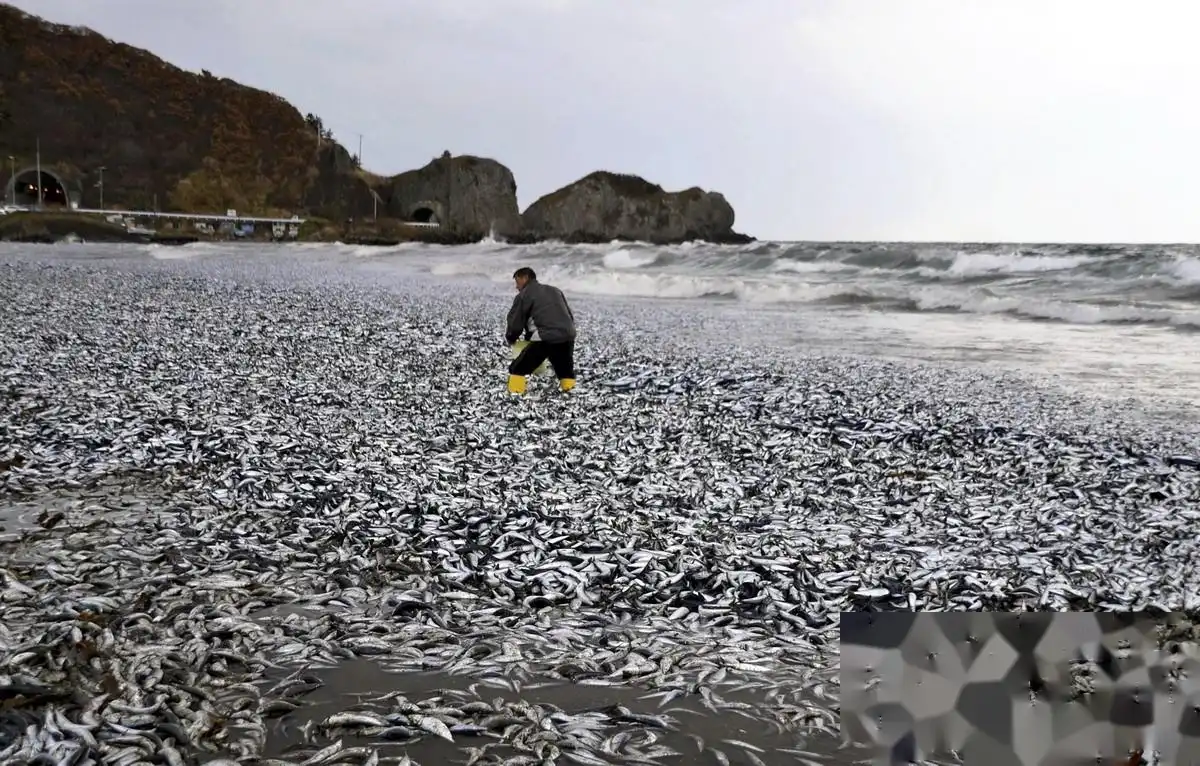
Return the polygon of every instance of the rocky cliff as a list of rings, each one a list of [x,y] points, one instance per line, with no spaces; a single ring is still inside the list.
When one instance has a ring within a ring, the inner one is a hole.
[[[13,156],[18,180],[34,181],[35,148],[40,144],[41,164],[59,188],[52,203],[78,202],[82,206],[112,208],[220,212],[232,208],[244,215],[303,215],[326,220],[320,225],[335,235],[376,217],[398,222],[437,222],[446,241],[463,241],[495,233],[519,242],[548,237],[582,242],[630,239],[664,243],[700,239],[722,243],[750,240],[733,232],[734,210],[720,194],[694,188],[672,193],[637,177],[599,171],[538,200],[520,215],[513,172],[495,160],[446,153],[420,168],[389,177],[368,173],[313,114],[304,115],[279,96],[209,74],[184,71],[143,50],[110,40],[90,30],[53,24],[0,2],[0,160]],[[8,162],[0,177],[9,182]]]
[[[89,30],[52,24],[7,5],[0,5],[0,156],[15,155],[18,166],[32,167],[39,141],[43,167],[61,177],[85,206],[99,204],[100,167],[104,167],[104,201],[132,208],[147,208],[155,203],[198,209],[291,210],[297,208],[310,181],[310,168],[318,150],[318,137],[295,108],[272,94],[204,73],[196,74],[174,67],[145,51],[109,40]]]
[[[721,194],[693,187],[679,192],[670,192],[637,176],[599,171],[534,201],[521,216],[527,238],[551,238],[574,242],[606,242],[614,240],[634,240],[664,244],[696,240],[715,242],[744,242],[752,239],[733,231],[734,209]]]
[[[360,170],[357,159],[336,142],[315,115],[305,115],[276,95],[209,74],[184,71],[143,50],[110,40],[88,29],[53,24],[0,3],[0,160],[14,155],[18,177],[34,179],[35,149],[40,142],[42,164],[83,207],[100,206],[101,167],[106,207],[221,212],[232,207],[242,214],[311,215],[338,221],[369,218],[375,213],[403,219],[432,207],[437,218],[468,234],[485,235],[495,221],[498,230],[513,231],[520,226],[513,173],[495,161],[462,156],[430,166],[388,178]],[[7,185],[10,165],[4,161],[0,176]]]
[[[493,160],[470,156],[451,157],[447,152],[419,169],[399,174],[379,184],[378,191],[385,202],[388,216],[399,220],[449,222],[449,228],[457,234],[483,237],[491,232],[508,236],[517,234],[521,227],[514,175],[508,168]]]

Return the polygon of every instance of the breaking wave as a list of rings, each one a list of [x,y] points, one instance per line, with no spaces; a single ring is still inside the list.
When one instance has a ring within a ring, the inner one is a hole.
[[[1200,305],[1192,312],[1152,305],[1091,303],[1026,296],[1003,296],[981,291],[967,292],[921,288],[887,290],[879,287],[835,284],[793,284],[763,281],[717,279],[671,275],[624,275],[604,274],[558,277],[551,272],[550,279],[566,289],[585,294],[676,299],[695,298],[738,300],[756,304],[801,303],[840,307],[911,312],[958,312],[976,314],[1003,314],[1029,319],[1084,324],[1160,324],[1200,330]]]
[[[794,243],[758,242],[742,246],[715,246],[696,242],[669,247],[617,242],[605,245],[572,245],[550,242],[521,246],[490,240],[468,247],[434,247],[413,243],[389,248],[317,245],[293,245],[315,259],[336,257],[375,269],[416,271],[447,278],[484,280],[507,285],[516,267],[533,266],[544,280],[577,294],[657,299],[715,301],[839,311],[925,312],[1000,315],[1029,320],[1080,324],[1141,324],[1200,331],[1200,246],[1056,245],[923,245],[884,243]],[[154,258],[202,258],[239,245],[199,244],[176,248],[150,246],[147,253]]]
[[[815,244],[759,242],[743,246],[718,246],[696,243],[667,247],[615,242],[608,245],[566,245],[558,242],[516,247],[491,242],[464,249],[390,251],[379,255],[397,262],[415,260],[421,270],[442,276],[482,278],[505,284],[517,266],[532,265],[544,279],[578,294],[647,298],[736,301],[751,304],[806,305],[831,310],[926,312],[1005,315],[1029,320],[1087,324],[1148,324],[1200,330],[1200,248],[1185,246],[1056,245],[923,245],[880,243]]]

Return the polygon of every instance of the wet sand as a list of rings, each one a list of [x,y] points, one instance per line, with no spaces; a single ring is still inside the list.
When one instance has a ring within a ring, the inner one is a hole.
[[[17,540],[23,532],[35,527],[35,517],[40,510],[36,509],[32,510],[10,503],[0,506],[0,544]]]
[[[722,740],[736,740],[761,749],[753,754],[769,766],[802,764],[801,756],[784,750],[803,750],[817,763],[845,765],[869,762],[870,754],[867,750],[842,748],[836,738],[824,733],[806,735],[803,730],[785,731],[742,716],[733,711],[715,713],[684,697],[660,707],[657,698],[646,698],[650,692],[626,685],[595,685],[554,680],[525,684],[498,677],[457,676],[441,673],[395,674],[366,659],[347,660],[337,667],[312,671],[325,685],[304,697],[303,707],[276,720],[267,740],[266,758],[278,757],[295,750],[323,746],[340,737],[347,748],[380,742],[359,738],[348,731],[324,733],[317,725],[330,716],[350,709],[386,713],[393,701],[371,702],[388,693],[400,692],[411,702],[442,698],[452,707],[463,698],[453,692],[468,692],[468,696],[488,702],[499,699],[557,708],[571,715],[622,705],[638,714],[671,716],[677,729],[658,732],[660,743],[680,753],[660,760],[663,764],[719,764],[709,747],[721,750],[733,766],[754,766],[755,761],[738,746]],[[499,733],[493,732],[488,736],[456,735],[453,743],[428,735],[416,741],[385,744],[380,754],[397,758],[407,755],[422,766],[468,762],[469,749],[491,744],[487,752],[508,758],[521,752],[504,744]],[[721,692],[725,700],[736,703],[753,696],[752,692]],[[632,762],[618,755],[604,757],[613,764]],[[708,748],[702,753],[691,735],[702,737]],[[305,742],[304,726],[312,725],[313,742]],[[615,726],[604,732],[607,737],[620,729]],[[571,763],[565,752],[558,763]],[[270,679],[272,683],[285,677],[279,673]]]
[[[18,543],[25,539],[30,542],[40,534],[56,534],[65,530],[59,524],[74,512],[85,510],[92,521],[84,528],[119,522],[133,515],[140,516],[168,506],[170,495],[161,482],[142,477],[116,476],[79,489],[53,489],[32,493],[13,494],[0,498],[0,546]],[[15,549],[4,553],[8,555],[18,555]],[[83,531],[76,525],[72,531]]]
[[[0,502],[0,544],[18,541],[24,533],[40,528],[52,529],[60,515],[71,507],[73,501],[68,498],[58,497],[41,497],[33,500],[19,500],[7,499]]]

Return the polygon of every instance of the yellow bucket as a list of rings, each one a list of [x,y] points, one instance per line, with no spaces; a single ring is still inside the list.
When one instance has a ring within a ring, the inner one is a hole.
[[[516,359],[527,345],[530,341],[522,340],[518,340],[513,344],[511,352],[511,358]],[[548,361],[543,361],[540,366],[534,370],[533,375],[542,375],[547,373],[550,369]]]

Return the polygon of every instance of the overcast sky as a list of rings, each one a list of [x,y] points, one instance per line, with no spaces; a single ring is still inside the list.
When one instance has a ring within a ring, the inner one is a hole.
[[[1200,46],[1195,40],[1200,4],[1190,0],[430,0],[16,0],[15,5],[59,23],[82,24],[192,70],[203,69],[279,93],[305,112],[316,112],[352,152],[363,133],[364,166],[388,175],[423,164],[443,151],[495,157],[515,171],[521,206],[595,169],[636,173],[673,190],[695,185],[723,192],[737,210],[737,228],[762,238],[1059,241],[1200,241]]]

